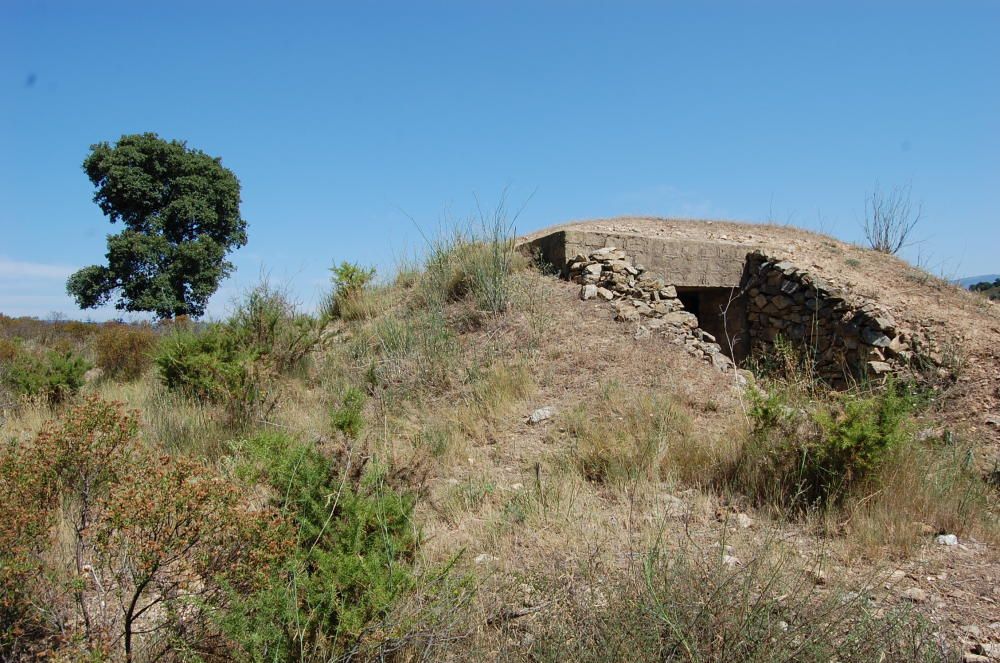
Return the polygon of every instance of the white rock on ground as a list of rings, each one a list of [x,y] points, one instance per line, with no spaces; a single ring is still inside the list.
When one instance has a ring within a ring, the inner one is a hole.
[[[555,409],[549,405],[535,410],[528,416],[528,424],[537,424],[549,419],[555,415]]]

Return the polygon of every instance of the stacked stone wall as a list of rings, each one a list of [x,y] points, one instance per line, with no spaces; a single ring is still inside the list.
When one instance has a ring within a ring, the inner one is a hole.
[[[913,357],[906,335],[897,329],[895,320],[889,313],[870,302],[849,298],[847,294],[788,262],[756,252],[747,255],[747,274],[744,289],[747,299],[746,323],[752,353],[768,352],[781,339],[805,351],[819,377],[835,385],[892,372],[908,364]]]

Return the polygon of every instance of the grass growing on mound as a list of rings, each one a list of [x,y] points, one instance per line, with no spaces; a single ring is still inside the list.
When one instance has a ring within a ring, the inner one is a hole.
[[[572,446],[571,461],[587,480],[603,483],[620,483],[637,479],[658,480],[665,474],[668,450],[675,446],[682,446],[684,438],[690,434],[691,422],[666,393],[638,393],[617,383],[610,383],[604,386],[599,396],[578,406],[562,417],[561,422]]]
[[[874,612],[867,596],[880,579],[875,573],[849,592],[842,588],[820,589],[776,541],[765,540],[753,548],[752,555],[737,562],[729,553],[724,537],[720,545],[703,550],[689,540],[670,547],[654,548],[633,568],[599,576],[583,568],[573,584],[549,588],[560,606],[542,620],[526,661],[681,661],[691,663],[841,661],[863,662],[880,660],[947,661],[955,659],[940,646],[931,625],[907,608]]]

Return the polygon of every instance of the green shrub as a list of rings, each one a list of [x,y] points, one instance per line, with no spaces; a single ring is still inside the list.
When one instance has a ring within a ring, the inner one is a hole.
[[[344,390],[341,406],[334,410],[332,417],[332,422],[335,429],[340,431],[351,438],[356,438],[363,428],[364,422],[362,411],[364,403],[364,393],[356,387],[351,386]]]
[[[234,375],[243,370],[243,366],[253,362],[256,358],[254,351],[241,348],[234,337],[221,325],[215,324],[200,330],[186,327],[177,328],[162,340],[154,359],[164,383],[169,389],[183,393],[194,398],[219,402],[223,400],[228,390],[227,385],[234,380]]]
[[[411,523],[413,497],[396,493],[385,484],[381,469],[369,466],[358,485],[350,485],[337,474],[331,462],[314,448],[279,434],[263,434],[237,445],[242,459],[239,474],[250,481],[262,481],[271,487],[275,506],[295,524],[297,548],[268,588],[240,599],[240,605],[223,615],[223,627],[240,648],[243,659],[256,661],[295,660],[336,660],[348,653],[364,632],[384,617],[397,599],[413,585],[411,566],[418,539]]]
[[[248,292],[237,305],[226,326],[236,345],[254,353],[266,361],[277,373],[286,374],[301,368],[307,356],[320,340],[317,322],[308,316],[300,314],[284,292],[270,285],[268,281],[264,280]]]
[[[239,429],[266,418],[277,404],[279,377],[301,370],[308,355],[318,343],[319,331],[315,320],[298,314],[283,293],[273,288],[266,281],[250,291],[238,305],[229,321],[200,328],[189,324],[177,325],[161,342],[154,360],[166,387],[191,397],[220,404],[226,408],[232,424]]]
[[[327,298],[322,307],[323,317],[338,318],[352,320],[367,317],[367,308],[364,304],[365,290],[369,287],[375,275],[375,268],[365,268],[355,263],[344,261],[331,268],[333,290]]]
[[[132,380],[139,378],[152,365],[152,354],[157,342],[157,335],[149,325],[131,325],[112,323],[101,328],[94,341],[97,365],[107,377],[115,379]]]
[[[760,500],[773,500],[788,506],[805,507],[838,503],[861,481],[876,472],[895,450],[909,438],[904,422],[915,405],[915,397],[896,381],[889,380],[883,388],[865,393],[828,394],[825,399],[806,401],[798,391],[776,389],[768,394],[751,391],[752,404],[749,412],[753,429],[738,465],[739,482]]]
[[[57,404],[76,394],[85,382],[84,376],[91,366],[85,359],[69,351],[49,351],[41,355],[22,350],[16,352],[12,360],[5,363],[0,371],[0,379],[14,394],[41,398],[51,405]]]
[[[162,340],[155,359],[162,380],[168,388],[195,399],[205,400],[222,405],[227,411],[231,424],[241,430],[267,416],[277,404],[274,372],[257,348],[245,348],[227,326],[216,324],[202,330],[180,327]]]

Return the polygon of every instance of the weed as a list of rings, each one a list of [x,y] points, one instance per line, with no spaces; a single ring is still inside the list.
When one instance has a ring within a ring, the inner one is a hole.
[[[877,574],[850,593],[842,589],[820,593],[804,572],[794,567],[794,556],[778,551],[773,540],[755,546],[751,556],[735,562],[724,538],[717,547],[705,550],[686,540],[675,546],[651,549],[636,572],[624,571],[595,582],[586,571],[573,592],[553,586],[552,592],[563,597],[559,611],[542,620],[529,657],[537,661],[605,661],[610,660],[707,662],[718,661],[863,661],[880,660],[943,661],[952,660],[937,642],[932,626],[908,608],[891,610],[878,617],[872,615],[865,593],[876,586]]]
[[[605,386],[600,398],[569,412],[561,422],[573,444],[572,461],[584,477],[592,481],[613,483],[641,478],[656,479],[660,476],[663,454],[669,446],[688,433],[690,422],[667,396],[659,394],[637,394],[613,383]]]
[[[371,317],[371,310],[366,305],[366,292],[375,276],[375,269],[362,267],[354,263],[345,261],[331,268],[333,290],[326,298],[321,307],[322,318],[340,318],[346,320],[355,320]]]

